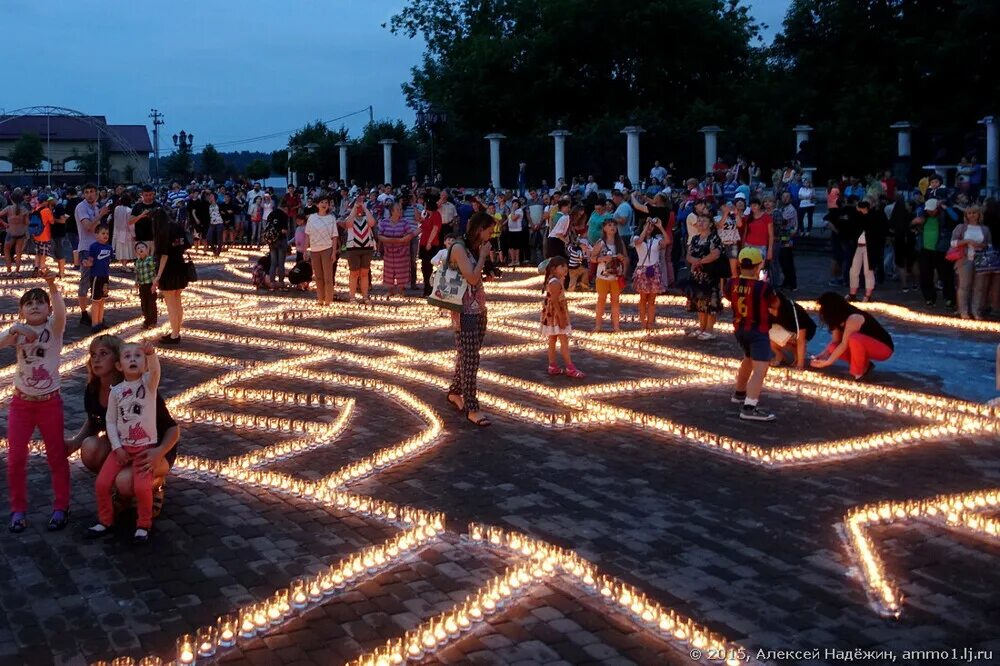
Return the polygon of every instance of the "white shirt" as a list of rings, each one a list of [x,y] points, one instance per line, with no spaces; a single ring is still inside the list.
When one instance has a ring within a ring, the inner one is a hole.
[[[639,235],[632,239],[638,256],[636,268],[643,268],[659,264],[662,236],[656,235],[641,242]]]
[[[305,232],[309,240],[309,247],[310,251],[322,251],[334,247],[335,241],[338,237],[335,217],[329,214],[322,216],[317,213],[309,215],[307,220]]]
[[[157,445],[156,410],[156,387],[149,387],[149,373],[145,372],[139,379],[132,381],[124,381],[112,387],[109,395],[107,413],[107,433],[112,449],[116,449],[126,446],[148,447]]]
[[[439,266],[446,260],[449,248],[442,248],[431,260],[431,264],[435,266]]]
[[[263,196],[263,192],[251,190],[247,194],[247,210],[248,214],[252,214],[256,205],[258,199]]]
[[[443,224],[446,225],[450,225],[458,216],[457,210],[454,204],[450,202],[446,202],[438,207],[441,215]]]
[[[510,232],[521,232],[523,228],[523,210],[517,209],[509,214],[507,221],[507,227]]]
[[[549,233],[547,237],[558,237],[563,238],[567,235],[570,219],[570,215],[564,213],[557,221]]]
[[[814,189],[811,187],[801,187],[799,191],[800,207],[812,207],[816,204],[813,199],[814,195]]]
[[[983,228],[981,224],[971,225],[973,224],[967,224],[963,236],[963,240],[968,240],[980,244],[984,243],[985,237],[983,232]],[[975,248],[970,245],[966,245],[968,260],[974,260],[975,254]]]
[[[52,328],[52,316],[42,325],[25,325],[36,334],[36,342],[28,343],[22,335],[17,335],[16,348],[16,369],[14,379],[14,386],[20,392],[30,396],[43,396],[59,389],[60,385],[59,363],[63,343],[62,334],[56,335]]]
[[[598,191],[598,186],[596,182],[588,182],[585,187],[584,192],[585,196],[589,196],[591,194],[596,194]]]

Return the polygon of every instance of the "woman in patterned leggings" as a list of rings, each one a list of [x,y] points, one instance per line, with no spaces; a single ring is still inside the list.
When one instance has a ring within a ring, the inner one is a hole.
[[[451,265],[457,268],[469,285],[464,295],[458,330],[455,332],[457,352],[454,380],[446,397],[459,412],[465,411],[467,420],[478,426],[491,426],[488,417],[479,410],[476,381],[480,358],[480,351],[487,325],[485,291],[483,287],[483,268],[492,250],[490,241],[495,220],[485,212],[477,212],[470,217],[464,239],[455,243],[450,254]]]

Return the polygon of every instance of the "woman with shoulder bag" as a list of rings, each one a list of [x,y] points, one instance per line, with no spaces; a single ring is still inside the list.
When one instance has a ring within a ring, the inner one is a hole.
[[[455,243],[448,255],[450,265],[459,271],[468,286],[463,295],[458,329],[455,334],[457,350],[454,379],[448,391],[447,399],[457,411],[464,412],[469,422],[481,427],[492,425],[489,418],[480,411],[477,395],[477,376],[480,358],[480,351],[487,327],[486,295],[483,286],[483,269],[492,251],[490,241],[495,220],[485,212],[477,212],[470,217],[464,239]]]
[[[955,228],[951,237],[951,249],[948,253],[954,262],[957,281],[957,304],[960,317],[964,319],[981,319],[987,297],[1000,277],[1000,273],[988,271],[981,265],[977,271],[977,254],[980,254],[979,263],[983,264],[982,253],[988,251],[996,252],[991,247],[993,240],[989,228],[982,224],[982,212],[979,206],[968,206],[964,212],[964,222]]]

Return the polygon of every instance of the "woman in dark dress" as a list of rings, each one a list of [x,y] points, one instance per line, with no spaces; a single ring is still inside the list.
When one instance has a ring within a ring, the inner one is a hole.
[[[111,386],[122,381],[123,376],[116,366],[122,342],[116,335],[98,335],[90,344],[87,366],[88,378],[84,393],[84,404],[87,417],[76,435],[66,440],[67,455],[80,449],[81,460],[85,466],[95,474],[99,472],[111,450],[110,443],[106,435],[106,412]],[[154,477],[154,516],[158,515],[163,503],[165,479],[176,458],[180,429],[169,413],[162,396],[159,392],[156,397],[157,445],[142,452],[133,464],[143,470],[151,470]],[[134,496],[131,466],[120,471],[115,481],[115,490],[120,500],[126,500]]]
[[[167,308],[171,332],[160,339],[161,344],[179,344],[181,340],[180,335],[183,319],[182,292],[188,285],[188,277],[184,254],[191,246],[184,229],[178,224],[169,220],[168,216],[161,209],[154,212],[153,223],[154,227],[156,256],[158,270],[153,282],[154,288],[162,292]]]
[[[873,361],[883,361],[889,359],[894,351],[894,344],[890,335],[873,316],[852,305],[842,296],[833,292],[825,292],[818,300],[820,318],[831,332],[832,339],[826,349],[811,361],[811,366],[815,368],[826,368],[839,359],[846,361],[850,365],[849,373],[859,382],[875,368]]]
[[[714,339],[714,326],[718,315],[722,310],[719,268],[723,267],[728,272],[728,264],[722,258],[723,249],[718,234],[712,233],[711,220],[708,216],[702,216],[697,219],[696,228],[698,233],[690,239],[687,260],[691,268],[688,287],[688,307],[689,311],[698,313],[698,327],[687,334],[702,341]]]

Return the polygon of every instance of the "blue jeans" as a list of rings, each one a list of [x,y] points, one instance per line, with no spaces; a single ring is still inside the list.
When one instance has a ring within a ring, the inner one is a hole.
[[[285,270],[285,263],[287,255],[287,245],[282,241],[276,246],[271,247],[270,252],[270,256],[271,264],[269,272],[269,278],[273,281],[276,277],[280,280],[284,280],[286,275]]]
[[[216,254],[220,253],[222,248],[223,224],[210,224],[208,229],[207,240],[209,246],[215,250]]]

